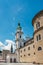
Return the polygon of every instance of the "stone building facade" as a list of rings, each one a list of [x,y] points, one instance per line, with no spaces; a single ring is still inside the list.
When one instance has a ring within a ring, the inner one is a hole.
[[[32,24],[34,28],[33,38],[29,40],[24,43],[24,47],[22,48],[20,48],[20,62],[28,62],[39,63],[43,63],[43,11],[40,11],[40,12],[36,14],[32,21]]]
[[[2,54],[2,56],[0,56],[0,59],[3,55],[3,60],[6,60],[6,62],[24,62],[35,63],[39,63],[37,64],[42,63],[43,63],[43,10],[41,11],[35,15],[32,21],[32,24],[34,28],[33,38],[29,39],[25,41],[23,38],[22,33],[23,35],[22,29],[20,25],[20,23],[18,23],[18,25],[17,30],[15,35],[16,37],[15,44],[16,42],[16,48],[15,53],[10,53],[10,51],[5,50],[7,51],[4,50]]]

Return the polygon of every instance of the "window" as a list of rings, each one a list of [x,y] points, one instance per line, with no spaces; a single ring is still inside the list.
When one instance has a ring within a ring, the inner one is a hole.
[[[42,50],[42,48],[40,47],[38,47],[38,51]]]
[[[37,63],[35,62],[34,60],[33,64]]]
[[[35,51],[34,54],[35,56]]]
[[[37,42],[38,40],[38,36],[36,36]]]
[[[12,58],[10,58],[10,63],[12,63]]]
[[[37,22],[36,24],[36,28],[39,29],[40,27],[40,22]]]
[[[23,50],[26,51],[26,49]]]
[[[3,52],[1,51],[0,51],[1,54]]]
[[[35,48],[35,45],[33,45],[33,48]]]
[[[30,50],[30,47],[28,47],[28,50]]]
[[[37,37],[36,35],[37,41],[40,40],[41,40],[41,36],[40,33]]]
[[[24,45],[25,47],[25,42]]]
[[[21,52],[22,54],[22,49]]]
[[[21,39],[21,34],[20,37]]]
[[[22,46],[20,45],[20,48],[22,48]],[[20,43],[21,44],[21,43]]]
[[[39,40],[41,40],[41,35],[39,33]]]
[[[25,54],[24,56],[26,56]]]
[[[30,56],[30,53],[27,55]]]
[[[22,55],[21,56],[22,58]]]

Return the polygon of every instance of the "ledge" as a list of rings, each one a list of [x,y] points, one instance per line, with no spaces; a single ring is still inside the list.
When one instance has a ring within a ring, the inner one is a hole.
[[[34,32],[33,36],[39,31],[43,29],[43,26],[41,27]]]

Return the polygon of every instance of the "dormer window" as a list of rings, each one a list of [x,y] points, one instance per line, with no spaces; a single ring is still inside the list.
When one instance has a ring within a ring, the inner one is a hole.
[[[40,22],[37,22],[36,24],[36,28],[39,29],[40,27]]]

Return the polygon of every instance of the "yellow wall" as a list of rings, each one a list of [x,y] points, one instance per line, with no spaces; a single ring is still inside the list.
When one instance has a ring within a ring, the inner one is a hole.
[[[34,52],[35,52],[35,48],[33,48],[33,45],[36,45],[33,43],[31,44],[30,44],[20,49],[20,62],[34,62],[35,61],[35,57]],[[30,50],[28,50],[28,47],[30,47]],[[30,55],[31,56],[28,55],[29,53]],[[25,52],[24,50],[25,48]],[[21,52],[22,49],[22,53]],[[22,55],[22,58],[21,56]],[[27,56],[24,56],[25,55]]]

